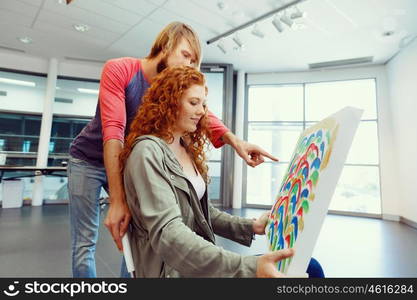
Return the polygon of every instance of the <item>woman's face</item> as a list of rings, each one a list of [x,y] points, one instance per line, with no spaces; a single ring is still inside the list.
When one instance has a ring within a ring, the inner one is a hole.
[[[206,90],[204,85],[193,85],[185,91],[180,101],[180,110],[177,125],[175,130],[182,133],[186,133],[193,132],[197,129],[197,125],[206,112]]]

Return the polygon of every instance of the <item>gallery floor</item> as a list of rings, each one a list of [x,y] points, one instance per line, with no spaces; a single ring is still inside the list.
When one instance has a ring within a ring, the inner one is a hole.
[[[326,277],[417,277],[417,230],[401,223],[368,218],[333,215],[327,215],[318,240],[312,255],[322,264]],[[45,205],[41,207],[25,206],[21,208],[11,209],[0,209],[0,277],[71,277],[69,221],[67,205]],[[96,255],[97,272],[99,277],[119,277],[121,255],[117,250],[106,228],[102,224]],[[226,249],[246,255],[263,253],[267,250],[265,236],[257,236],[250,249],[219,237],[216,243]],[[245,216],[250,218],[259,216],[263,211],[258,209],[242,209],[230,211],[234,214]]]

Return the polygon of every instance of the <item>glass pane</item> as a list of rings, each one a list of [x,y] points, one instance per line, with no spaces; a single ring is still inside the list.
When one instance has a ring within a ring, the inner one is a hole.
[[[24,177],[19,179],[23,181],[23,200],[31,200],[32,198],[33,184],[34,180],[33,177]],[[4,178],[8,178],[16,176],[22,176],[31,174],[34,172],[7,172],[4,174]],[[2,184],[0,184],[0,200],[3,200]]]
[[[53,121],[51,133],[51,137],[71,137],[71,124],[69,120],[54,118]]]
[[[4,151],[12,151],[21,152],[21,146],[22,140],[20,137],[8,136],[1,136],[3,143],[2,141]]]
[[[99,84],[98,82],[92,82],[79,80],[57,79],[57,85],[55,99],[53,110],[54,114],[58,114],[93,117],[95,113],[98,100]]]
[[[277,195],[284,176],[288,168],[288,164],[280,163],[265,163],[260,165],[255,168],[247,168],[247,180],[246,203],[253,205],[272,205]]]
[[[330,205],[329,209],[343,211],[380,214],[381,212],[380,190],[379,177],[379,167],[368,166],[364,167],[360,166],[345,166],[343,170]]]
[[[221,156],[223,147],[217,148],[217,149],[213,146],[210,144],[208,148],[206,148],[205,153],[206,151],[206,156],[207,160],[216,160],[220,161],[221,160]]]
[[[371,122],[361,122],[356,133],[349,152],[346,162],[352,164],[379,164],[378,140],[377,125],[376,120]]]
[[[71,141],[71,139],[67,139],[51,138],[51,140],[49,144],[49,153],[55,153],[68,154],[69,152],[69,148]]]
[[[290,86],[279,86],[269,87],[253,86],[249,87],[248,104],[248,115],[249,121],[303,121],[303,85],[292,85]]]
[[[7,155],[6,160],[6,165],[11,166],[35,166],[36,164],[36,157],[32,158],[14,157],[9,156],[11,155]]]
[[[37,137],[35,138],[25,138],[23,139],[22,148],[22,152],[30,152],[37,153],[38,147],[39,138]]]
[[[38,136],[40,135],[41,121],[41,117],[33,118],[31,118],[25,117],[24,128],[24,134],[27,135],[31,135]]]
[[[68,156],[62,157],[64,156],[58,157],[49,156],[48,159],[48,167],[53,166],[58,166],[60,167],[64,165],[61,163],[65,162],[68,163],[69,158]]]
[[[1,143],[4,143],[4,151],[18,152],[27,153],[31,152],[36,153],[38,148],[38,138],[17,136],[18,137],[9,137],[1,138],[5,140],[5,141]]]
[[[42,113],[46,87],[46,77],[16,73],[0,71],[0,76],[1,80],[0,85],[0,90],[8,92],[6,96],[2,96],[1,107],[2,111],[16,111],[25,112]]]
[[[210,180],[210,183],[208,187],[208,193],[209,199],[213,200],[217,200],[220,199],[221,176],[221,163],[209,162],[208,164]]]
[[[210,111],[220,119],[223,119],[223,109],[224,87],[224,73],[204,73],[207,82],[208,90],[207,104]]]
[[[49,176],[44,176],[43,179],[43,198],[50,203],[55,201],[60,202],[68,201],[67,177]]]
[[[18,152],[16,153],[6,153],[6,165],[13,165],[13,162],[18,162],[19,158],[19,153],[31,153],[32,155],[36,153],[38,149],[39,136],[40,132],[41,116],[36,116],[20,114],[8,114],[4,113],[0,115],[0,151],[11,152]],[[21,165],[20,161],[18,165]]]
[[[46,202],[50,203],[55,201],[64,202],[68,202],[67,177],[47,176],[43,176],[43,198]],[[23,181],[23,200],[32,200],[34,183],[35,177],[24,177],[19,179]],[[25,172],[8,172],[5,174],[5,178],[16,176],[22,176],[26,175],[30,176],[34,171],[27,171]],[[0,201],[2,199],[1,184],[0,186]],[[64,172],[60,174],[66,174]]]
[[[6,114],[0,114],[0,134],[9,134],[18,135],[22,134],[22,116],[11,114],[10,115]]]
[[[76,136],[85,126],[89,121],[78,118],[74,118],[54,117],[51,132],[51,138],[49,144],[49,149],[48,166],[61,166],[63,161],[67,161],[68,159],[69,148],[71,143]]]
[[[377,119],[376,106],[376,94],[375,79],[368,79],[364,80],[356,80],[329,82],[306,84],[306,121],[319,121],[328,116],[347,106],[351,106],[363,109],[365,109],[361,119]]]
[[[346,164],[372,164],[374,165],[379,164],[378,135],[377,130],[377,121],[362,121],[359,125],[354,138],[346,160]],[[317,122],[306,122],[306,128],[307,128],[315,124]]]
[[[268,124],[250,123],[248,130],[248,141],[261,147],[276,157],[282,162],[287,162],[290,160],[297,143],[300,133],[303,129],[302,123],[296,124]]]

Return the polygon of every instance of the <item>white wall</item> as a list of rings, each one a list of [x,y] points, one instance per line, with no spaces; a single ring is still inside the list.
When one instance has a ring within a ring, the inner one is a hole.
[[[0,90],[7,92],[7,96],[0,96],[0,110],[36,113],[42,112],[43,108],[43,100],[45,96],[46,88],[46,77],[35,76],[0,72],[0,77],[4,77],[8,79],[25,81],[35,83],[36,87],[31,87],[8,84],[0,82]]]
[[[5,50],[0,50],[0,67],[4,68],[41,73],[47,74],[48,69],[48,64],[49,60],[46,58],[37,57]],[[59,65],[58,75],[76,77],[94,79],[100,79],[101,70],[104,65],[97,63],[81,62],[62,60]]]
[[[380,172],[382,211],[384,218],[398,220],[401,213],[399,203],[401,200],[398,195],[397,186],[397,170],[395,160],[397,157],[393,144],[392,115],[391,117],[388,85],[385,65],[376,66],[326,70],[286,73],[270,73],[248,74],[247,81],[248,84],[283,84],[315,82],[372,78],[376,78],[377,86],[377,102],[379,134]]]
[[[397,151],[397,161],[399,169],[399,173],[398,184],[395,190],[401,199],[400,203],[401,215],[411,221],[417,222],[417,193],[415,192],[417,184],[417,119],[416,115],[417,111],[417,39],[410,44],[388,63],[386,67],[389,84],[390,97],[389,105],[393,118],[394,144]]]
[[[33,72],[42,73],[46,74],[48,69],[48,60],[46,59],[10,51],[0,50],[0,66],[3,68],[13,69]]]

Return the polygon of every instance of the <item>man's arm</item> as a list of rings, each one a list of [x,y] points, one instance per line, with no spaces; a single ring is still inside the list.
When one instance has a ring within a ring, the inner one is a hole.
[[[254,167],[264,162],[264,156],[274,161],[278,161],[279,160],[258,146],[251,144],[236,137],[215,115],[209,111],[208,113],[209,121],[209,126],[211,133],[211,141],[215,148],[219,148],[225,144],[228,144],[233,147],[240,157],[250,166]]]
[[[125,87],[128,83],[134,68],[130,65],[131,61],[122,59],[113,59],[105,63],[101,77],[100,83],[99,102],[101,115],[103,142],[103,156],[109,188],[110,206],[104,223],[110,232],[119,250],[122,250],[122,245],[121,238],[126,231],[130,218],[130,213],[126,203],[122,179],[120,172],[119,155],[123,147],[124,134],[126,123],[125,92]]]
[[[110,232],[119,250],[122,251],[123,248],[121,239],[127,230],[131,215],[126,202],[124,189],[123,186],[123,182],[120,170],[119,154],[120,154],[123,148],[123,144],[120,140],[110,139],[104,143],[104,161],[109,189],[110,203],[110,207],[106,216],[104,223]]]
[[[254,167],[264,162],[264,156],[274,161],[278,161],[278,159],[270,154],[260,147],[242,140],[236,137],[232,132],[228,131],[222,136],[222,140],[227,144],[233,147],[237,153],[249,166]]]

